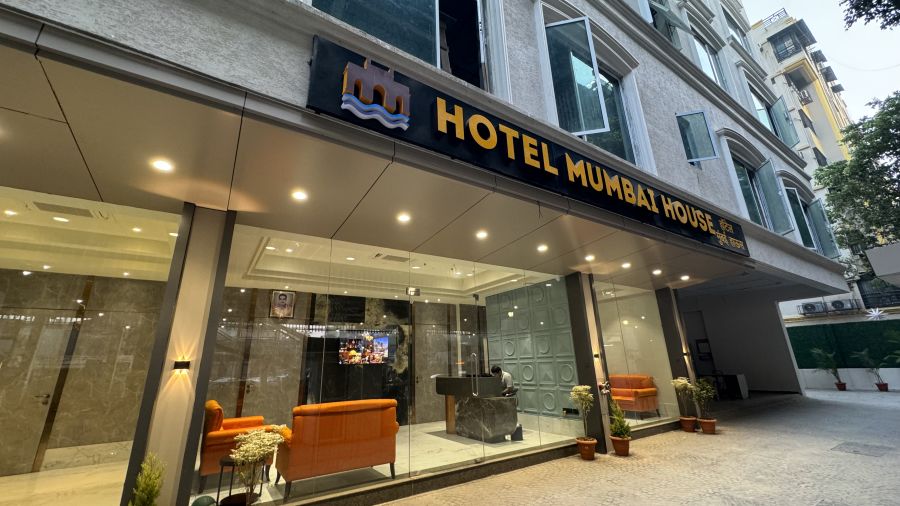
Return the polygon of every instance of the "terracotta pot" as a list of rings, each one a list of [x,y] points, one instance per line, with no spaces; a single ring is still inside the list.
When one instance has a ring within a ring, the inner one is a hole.
[[[680,422],[682,430],[686,432],[696,432],[696,424],[697,418],[692,416],[686,417],[680,417]]]
[[[838,390],[841,391],[846,391],[847,387],[845,382],[836,382],[835,384]]]
[[[597,440],[593,438],[576,438],[580,455],[583,460],[595,460],[595,447],[597,443]]]
[[[876,385],[879,391],[886,392],[888,392],[888,383],[876,383]]]
[[[616,454],[616,455],[625,457],[629,455],[629,451],[630,443],[631,438],[621,438],[613,436],[610,436],[611,441]]]
[[[706,434],[716,434],[716,419],[698,419],[703,433]]]

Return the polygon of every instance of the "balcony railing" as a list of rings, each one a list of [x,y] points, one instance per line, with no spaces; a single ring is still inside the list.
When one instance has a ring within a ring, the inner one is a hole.
[[[793,56],[802,52],[803,48],[798,44],[794,43],[775,48],[775,55],[777,60],[781,62]]]
[[[881,308],[895,306],[900,306],[900,288],[874,276],[861,277],[857,284],[858,288],[864,304],[867,308]]]

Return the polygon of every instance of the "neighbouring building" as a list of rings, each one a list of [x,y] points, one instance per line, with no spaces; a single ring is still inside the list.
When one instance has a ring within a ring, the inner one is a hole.
[[[604,0],[383,0],[108,0],[0,0],[0,376],[0,494],[23,503],[47,496],[61,504],[127,502],[141,462],[152,451],[166,464],[160,504],[189,504],[199,496],[225,497],[234,436],[253,427],[283,423],[289,430],[272,463],[279,476],[261,484],[263,502],[393,498],[573,452],[573,438],[587,429],[605,452],[607,395],[625,410],[636,435],[673,427],[681,411],[670,382],[676,376],[709,377],[725,396],[754,391],[803,392],[778,303],[841,294],[847,290],[821,201],[816,200],[785,90],[770,86],[740,1]],[[590,385],[596,400],[585,427],[567,394],[577,385]],[[806,199],[810,249],[795,219],[785,187]]]

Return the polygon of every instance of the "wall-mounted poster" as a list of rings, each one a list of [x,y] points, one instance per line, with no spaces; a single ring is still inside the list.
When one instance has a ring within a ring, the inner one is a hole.
[[[273,318],[293,318],[296,292],[290,291],[285,291],[273,290],[271,295],[270,312],[269,316]]]

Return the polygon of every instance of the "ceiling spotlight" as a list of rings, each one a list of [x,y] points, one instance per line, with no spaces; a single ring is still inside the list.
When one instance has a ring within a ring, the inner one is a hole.
[[[142,232],[142,229],[139,227],[133,227],[132,230],[133,232],[138,233]]]
[[[550,283],[546,283],[545,286],[548,287],[552,287],[552,284]]]
[[[69,219],[63,217],[55,216],[52,219],[55,221],[63,223],[66,223],[70,221]]]
[[[161,172],[166,172],[166,173],[174,171],[174,165],[167,160],[163,159],[156,159],[151,162],[151,166],[155,169]]]
[[[243,288],[241,288],[240,291],[240,293],[244,293],[247,291]]]
[[[232,308],[228,308],[227,311],[229,313],[233,312],[233,309]]]
[[[125,277],[129,277],[130,275],[130,273],[128,272],[123,272],[123,276]]]
[[[630,262],[626,262],[621,265],[621,267],[624,269],[628,269],[631,267],[631,263]]]
[[[398,214],[396,218],[400,223],[407,223],[411,220],[411,216],[407,213],[403,212],[399,214]]]
[[[688,275],[683,275],[679,278],[683,281],[688,281],[690,278],[690,276]]]
[[[288,249],[284,250],[288,253],[293,253],[294,250],[290,248],[286,248]]]
[[[347,294],[349,292],[345,290],[344,289],[343,294]]]
[[[439,298],[438,297],[437,302],[441,302],[441,299]]]
[[[627,325],[629,324],[629,320],[623,320],[622,323],[623,325]]]
[[[295,200],[300,201],[304,201],[308,199],[308,195],[305,191],[299,190],[297,190],[291,193],[291,197]]]
[[[421,266],[412,266],[412,269],[416,270],[421,269]]]
[[[47,270],[51,268],[51,266],[46,264],[42,266],[43,270]]]
[[[347,259],[345,260],[350,261],[355,261],[356,259],[355,257],[349,256],[345,258]]]
[[[178,233],[176,232],[170,232],[168,235],[172,237],[178,237]]]
[[[285,285],[284,288],[284,289],[288,290],[286,289],[289,289],[289,285]]]
[[[28,276],[32,274],[32,272],[30,271],[25,270],[21,272],[23,276]]]
[[[266,246],[265,249],[271,251],[273,251],[277,249],[273,246]]]
[[[474,276],[474,273],[467,273],[466,275],[467,277],[471,277]]]
[[[641,318],[643,320],[647,319],[646,318],[646,316],[642,315]]]
[[[658,276],[662,274],[662,270],[660,269],[654,269],[652,272],[653,275]]]
[[[100,317],[102,317],[105,315],[103,314],[105,313],[102,312],[98,313],[99,318]]]
[[[4,211],[4,213],[5,215],[10,217],[15,216],[18,214],[16,211],[10,210],[8,209]]]
[[[484,230],[480,230],[475,234],[477,239],[482,240],[486,239],[488,236],[488,232]]]
[[[585,256],[585,261],[589,262],[593,262],[595,260],[596,256],[592,254],[588,254],[590,255]]]
[[[548,246],[545,244],[541,244],[537,246],[537,251],[543,253],[547,251],[548,250]]]

